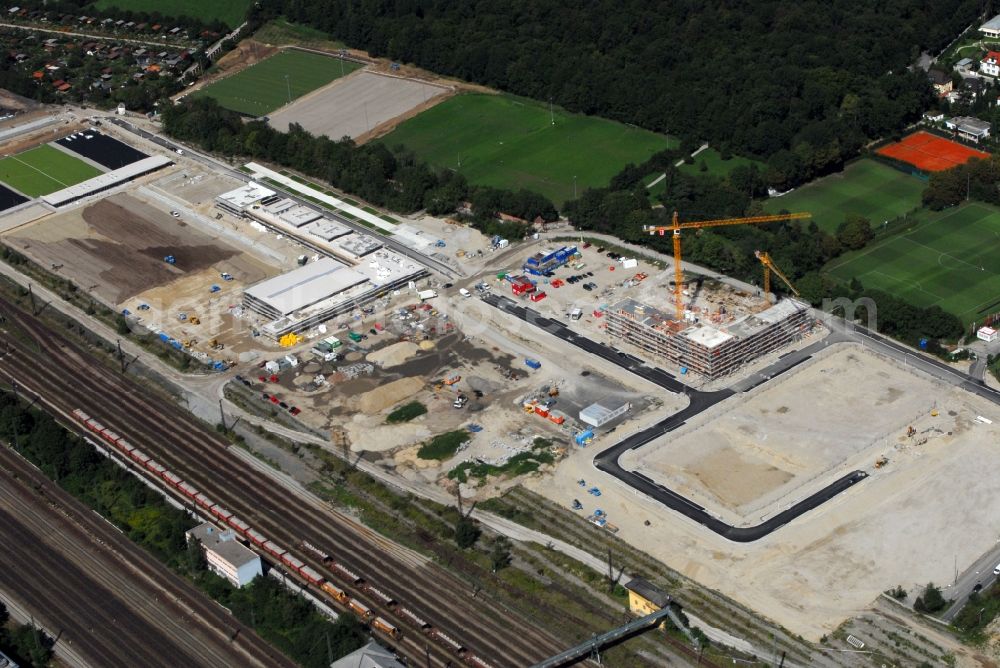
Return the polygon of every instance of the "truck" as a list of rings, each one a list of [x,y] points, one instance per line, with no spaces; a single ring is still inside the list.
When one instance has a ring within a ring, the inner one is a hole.
[[[432,299],[438,296],[436,290],[422,290],[417,293],[418,298],[422,301]]]
[[[541,363],[537,360],[531,358],[527,358],[524,363],[529,367],[533,369],[538,369],[541,367]]]

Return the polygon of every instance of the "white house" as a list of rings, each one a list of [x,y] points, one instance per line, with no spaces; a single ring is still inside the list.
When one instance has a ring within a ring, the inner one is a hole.
[[[977,143],[990,136],[991,127],[990,123],[976,118],[968,117],[955,117],[945,121],[945,126],[949,129],[954,131],[962,138],[972,142]]]
[[[993,51],[989,51],[984,59],[980,62],[980,72],[986,76],[995,77],[1000,76],[1000,53]]]
[[[992,342],[997,340],[998,336],[997,330],[987,326],[983,326],[977,330],[977,338],[987,342]]]
[[[221,531],[211,523],[206,522],[186,532],[187,542],[196,539],[200,541],[204,550],[209,570],[226,579],[235,587],[239,588],[248,584],[256,577],[262,574],[261,560],[257,554],[237,541],[234,532],[230,530]]]
[[[1000,14],[990,19],[980,27],[980,31],[984,36],[996,38],[1000,37]]]

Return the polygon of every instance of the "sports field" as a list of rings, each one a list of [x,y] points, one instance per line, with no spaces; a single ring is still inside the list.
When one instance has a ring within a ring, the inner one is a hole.
[[[905,231],[874,243],[859,251],[834,260],[825,270],[832,276],[845,283],[855,276],[867,287],[889,292],[914,304],[925,306],[937,305],[968,323],[1000,309],[1000,209],[979,203],[971,203],[939,212],[923,211],[915,216],[916,222]]]
[[[207,22],[218,20],[233,28],[241,24],[253,0],[172,0],[166,3],[161,0],[97,0],[96,9],[117,8],[137,12],[157,13],[163,16],[187,16]]]
[[[554,124],[549,105],[507,95],[465,94],[453,97],[405,121],[380,140],[389,146],[403,144],[429,163],[460,172],[473,184],[515,189],[525,188],[548,196],[558,208],[574,196],[574,177],[578,194],[586,187],[602,187],[629,162],[640,163],[658,151],[677,144],[672,138],[604,119],[554,110]]]
[[[921,206],[921,194],[927,183],[920,179],[873,160],[865,159],[849,165],[843,172],[824,177],[784,196],[769,199],[764,203],[767,212],[776,213],[783,209],[792,212],[809,212],[821,229],[833,233],[842,222],[847,214],[857,214],[868,218],[874,226],[895,218]]]
[[[192,95],[214,97],[223,107],[255,117],[268,114],[278,108],[359,68],[359,64],[324,55],[289,48],[233,75],[219,80],[197,91]]]
[[[28,151],[6,158],[0,159],[0,181],[29,197],[36,197],[54,192],[101,174],[100,170],[49,145],[42,145]]]
[[[918,131],[904,138],[900,141],[877,149],[877,153],[912,165],[925,172],[941,171],[963,164],[972,158],[988,159],[989,154],[923,131]]]

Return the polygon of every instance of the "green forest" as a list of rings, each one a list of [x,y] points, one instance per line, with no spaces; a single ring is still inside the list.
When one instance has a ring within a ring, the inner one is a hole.
[[[260,20],[281,15],[327,32],[354,48],[543,101],[551,100],[569,110],[606,117],[694,141],[704,140],[736,153],[767,160],[769,185],[782,189],[836,169],[871,139],[891,134],[918,117],[933,99],[925,75],[907,69],[923,50],[938,51],[975,19],[982,7],[973,0],[944,0],[932,4],[914,0],[753,1],[683,0],[667,4],[625,0],[580,3],[567,0],[489,0],[470,4],[456,0],[389,0],[377,3],[358,0],[283,0],[258,4]]]

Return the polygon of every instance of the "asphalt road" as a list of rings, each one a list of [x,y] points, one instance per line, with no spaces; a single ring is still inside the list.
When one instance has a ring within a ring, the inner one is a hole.
[[[110,122],[159,146],[176,155],[179,148],[184,151],[183,156],[199,163],[214,172],[221,172],[228,176],[243,182],[252,181],[248,174],[232,169],[208,156],[193,150],[188,146],[173,142],[157,134],[147,131],[124,119],[115,117],[104,117],[104,121]],[[342,217],[331,211],[324,209],[323,213],[359,233],[377,237],[385,246],[452,279],[458,276],[453,268],[441,261],[412,249],[391,237]],[[272,183],[266,183],[267,187],[300,204],[315,209],[315,204],[292,192],[286,191]]]
[[[729,540],[736,542],[752,542],[760,539],[867,478],[866,472],[855,470],[758,525],[749,527],[737,527],[724,522],[687,498],[639,473],[626,470],[619,465],[619,458],[628,450],[638,448],[678,428],[688,420],[735,394],[733,389],[705,392],[689,387],[663,369],[647,366],[642,360],[611,347],[600,344],[571,330],[560,322],[543,316],[511,299],[500,295],[488,294],[481,298],[487,303],[570,343],[585,351],[603,358],[630,372],[672,392],[686,394],[690,401],[688,406],[653,425],[628,437],[597,455],[594,461],[596,468],[610,474],[627,485]],[[809,358],[825,342],[818,342],[782,358],[750,379],[744,391],[767,381]]]

